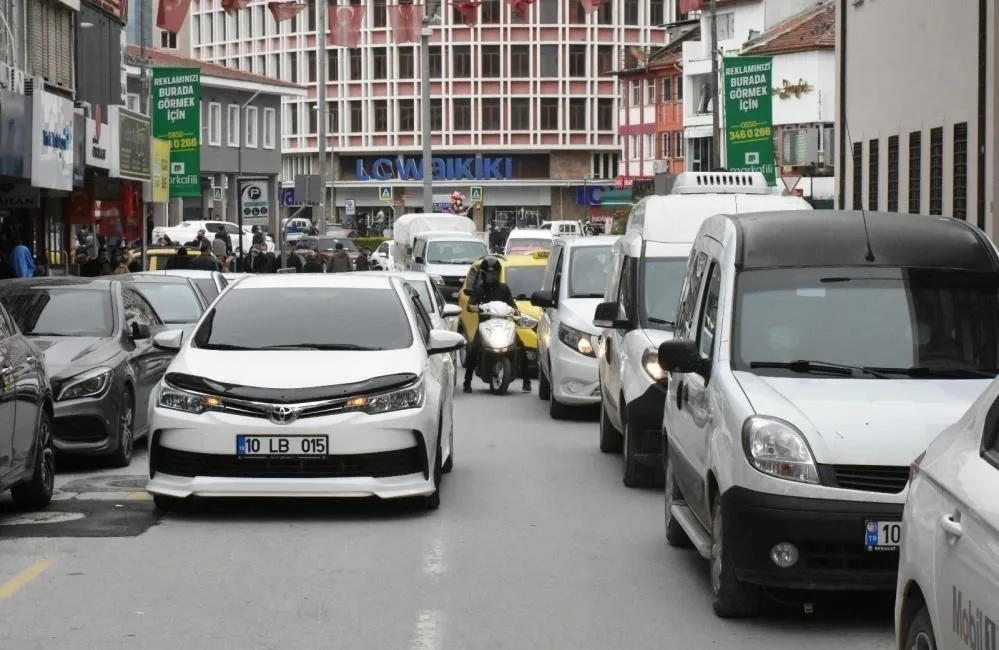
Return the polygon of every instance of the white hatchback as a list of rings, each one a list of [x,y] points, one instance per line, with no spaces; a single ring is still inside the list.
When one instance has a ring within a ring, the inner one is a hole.
[[[431,510],[439,506],[441,475],[453,467],[453,369],[445,356],[465,345],[461,334],[435,329],[417,294],[400,279],[378,274],[284,274],[250,276],[224,292],[205,314],[189,340],[182,342],[179,331],[164,332],[153,339],[156,346],[178,352],[150,401],[149,481],[147,487],[160,509],[172,508],[188,497],[422,497]]]
[[[995,381],[958,422],[944,431],[912,465],[909,492],[900,533],[886,530],[877,534],[900,534],[901,548],[896,604],[896,639],[899,650],[918,650],[999,649],[999,497],[999,381]]]

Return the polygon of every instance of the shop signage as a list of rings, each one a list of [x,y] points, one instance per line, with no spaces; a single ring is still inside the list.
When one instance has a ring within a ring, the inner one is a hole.
[[[201,197],[200,179],[201,73],[199,68],[154,67],[152,76],[153,126],[153,137],[169,140],[171,147],[170,170],[170,197]]]
[[[119,22],[124,23],[126,19],[128,2],[125,0],[87,0],[90,4],[114,17]],[[142,12],[141,6],[137,5],[140,9]]]
[[[169,141],[161,139],[154,139],[152,143],[152,156],[153,160],[152,169],[152,202],[157,203],[167,203],[169,200],[169,171],[170,145]]]
[[[40,193],[38,188],[25,184],[17,184],[13,185],[0,185],[0,209],[34,208],[40,206]]]
[[[0,176],[19,178],[30,178],[30,156],[31,152],[29,132],[30,125],[27,107],[28,101],[26,97],[4,90],[0,90]]]
[[[150,129],[148,119],[141,115],[130,111],[120,106],[109,106],[110,121],[118,123],[118,146],[112,150],[111,176],[139,181],[150,181],[151,156],[150,151]]]
[[[74,156],[73,187],[79,189],[85,185],[86,155],[87,137],[76,137],[74,140]],[[82,113],[74,110],[74,133],[80,134],[86,132],[86,119]]]
[[[40,89],[45,85],[42,79],[36,79],[35,92],[33,96],[32,125],[31,177],[33,186],[71,192],[73,188],[74,156],[74,110],[73,101]]]
[[[734,56],[724,58],[724,67],[726,168],[730,171],[749,171],[762,172],[771,186],[776,185],[775,157],[774,152],[772,77],[773,57]]]
[[[577,205],[582,205],[599,206],[601,203],[601,197],[603,192],[613,190],[613,186],[607,186],[587,185],[576,188],[576,197]]]
[[[110,153],[113,141],[113,135],[117,130],[117,124],[114,119],[119,114],[109,112],[107,124],[103,124],[104,118],[102,107],[96,105],[93,118],[86,118],[86,165],[111,170],[111,158]]]
[[[268,181],[264,179],[245,179],[240,181],[240,211],[245,225],[267,225],[269,221],[269,194]]]
[[[432,173],[434,181],[489,180],[511,180],[513,175],[513,157],[488,157],[484,156],[464,157],[454,157],[433,157],[432,162]],[[372,160],[360,159],[356,161],[355,175],[358,181],[423,180],[423,164],[421,158],[377,158]]]

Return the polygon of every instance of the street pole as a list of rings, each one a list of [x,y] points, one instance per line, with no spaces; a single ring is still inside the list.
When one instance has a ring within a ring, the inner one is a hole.
[[[243,230],[244,222],[244,217],[241,203],[242,199],[243,153],[248,125],[247,122],[247,106],[254,101],[261,91],[259,90],[252,94],[250,98],[243,102],[239,109],[240,117],[240,128],[238,154],[237,176],[235,184],[235,190],[237,194],[237,201],[236,201],[239,236],[238,248],[240,260],[243,260],[244,250],[244,234]]]
[[[440,2],[427,3],[421,31],[420,48],[422,89],[421,112],[423,161],[422,167],[423,177],[423,203],[424,213],[433,213],[433,185],[431,110],[430,39],[432,22]]]
[[[150,185],[153,180],[153,172],[152,157],[154,143],[152,117],[150,107],[151,91],[149,81],[149,66],[146,57],[146,27],[145,23],[146,7],[140,5],[140,68],[141,72],[140,95],[140,113],[149,117]],[[147,224],[153,210],[152,201],[148,205],[144,203],[143,208],[141,228],[141,269],[145,270],[148,265]],[[150,200],[152,196],[152,187],[150,187]]]
[[[588,182],[590,179],[590,174],[585,174],[583,178],[583,198],[585,205],[585,211],[587,223],[589,223],[591,216],[591,202],[589,197],[588,188]]]
[[[717,0],[710,0],[710,24],[711,72],[712,112],[712,137],[711,170],[717,169],[721,163],[720,111],[719,90],[719,83],[717,27]]]
[[[327,91],[327,39],[328,35],[327,12],[327,0],[316,0],[318,59],[317,64],[317,97],[319,118],[318,129],[318,175],[320,179],[319,217],[321,226],[320,233],[324,235],[327,231],[326,185],[327,179],[327,125],[328,115],[326,95]]]

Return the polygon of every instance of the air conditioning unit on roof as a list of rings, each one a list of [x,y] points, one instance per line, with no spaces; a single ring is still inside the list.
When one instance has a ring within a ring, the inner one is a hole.
[[[685,172],[678,175],[671,192],[673,194],[758,194],[762,195],[771,194],[772,190],[761,172]]]

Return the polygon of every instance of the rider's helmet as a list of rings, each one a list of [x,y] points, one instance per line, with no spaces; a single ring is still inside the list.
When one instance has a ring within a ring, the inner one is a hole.
[[[492,286],[498,284],[501,270],[501,265],[498,259],[492,256],[487,256],[480,265],[480,271],[483,283],[487,286]]]

